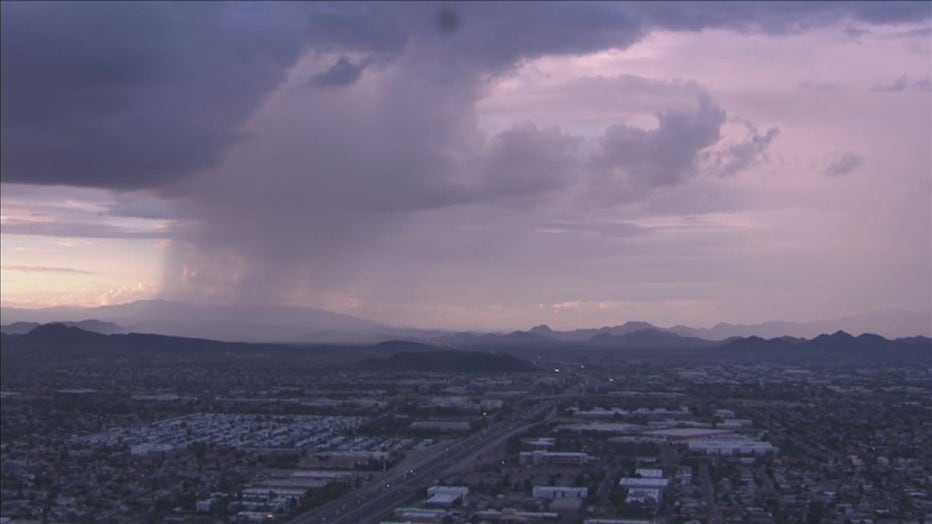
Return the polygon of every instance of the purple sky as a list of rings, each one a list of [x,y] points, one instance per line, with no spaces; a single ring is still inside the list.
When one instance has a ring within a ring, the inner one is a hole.
[[[213,303],[288,304],[321,307],[399,325],[464,329],[511,329],[543,323],[562,329],[643,320],[665,325],[828,319],[881,309],[932,315],[932,5],[920,2],[710,3],[350,3],[2,3],[2,233],[0,298],[4,306],[91,305],[158,297]]]

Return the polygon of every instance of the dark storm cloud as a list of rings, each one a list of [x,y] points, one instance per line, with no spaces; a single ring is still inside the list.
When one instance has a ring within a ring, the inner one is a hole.
[[[633,44],[653,27],[696,30],[708,27],[789,31],[846,18],[877,23],[928,19],[929,5],[921,3],[660,3],[628,4],[590,3],[427,4],[177,3],[6,2],[2,3],[2,169],[5,182],[129,189],[165,186],[218,163],[233,144],[245,139],[241,125],[306,49],[332,53],[359,51],[388,59],[402,53],[414,41],[435,46],[447,63],[434,71],[434,81],[473,82],[481,75],[502,73],[521,59],[556,53],[576,54]],[[344,58],[314,78],[322,86],[348,85],[357,80],[366,63]]]
[[[797,1],[776,2],[647,2],[639,4],[637,9],[651,25],[677,30],[700,30],[710,28],[721,28],[743,30],[756,30],[774,33],[796,32],[821,26],[841,20],[852,20],[874,24],[908,22],[928,20],[932,15],[932,8],[925,2],[820,2]]]
[[[252,4],[126,3],[2,3],[2,169],[4,181],[129,189],[164,185],[217,162],[232,143],[243,138],[238,127],[269,89],[274,87],[302,50],[307,15],[293,16],[298,6],[283,5],[272,11]]]
[[[436,22],[438,30],[446,34],[450,34],[454,32],[459,28],[460,22],[460,17],[456,11],[450,7],[446,7],[441,9],[440,9],[437,15]]]
[[[361,51],[384,58],[399,54],[411,39],[445,38],[451,54],[462,61],[462,72],[451,66],[437,72],[456,82],[466,75],[471,82],[484,71],[500,71],[519,58],[554,52],[582,52],[607,46],[629,44],[638,37],[631,24],[614,25],[626,17],[614,9],[596,6],[579,9],[562,6],[458,6],[455,24],[449,15],[439,15],[444,27],[460,26],[462,20],[472,16],[471,32],[458,30],[439,36],[432,23],[438,8],[428,5],[343,4],[99,3],[2,3],[2,169],[5,182],[66,185],[122,189],[162,187],[218,163],[232,145],[244,139],[242,123],[308,47],[318,52]],[[315,78],[319,85],[347,85],[357,78],[365,64],[344,60]],[[560,29],[562,36],[523,29],[535,26]]]

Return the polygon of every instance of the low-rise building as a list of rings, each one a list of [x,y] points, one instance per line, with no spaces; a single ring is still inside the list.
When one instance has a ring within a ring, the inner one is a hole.
[[[519,452],[519,463],[523,465],[531,464],[536,465],[585,465],[591,458],[588,454],[579,452],[551,452],[539,450],[524,452]]]
[[[743,440],[738,439],[734,440],[695,440],[687,442],[689,450],[697,453],[713,455],[762,455],[776,452],[777,448],[770,443],[765,441]]]
[[[532,497],[536,498],[551,499],[571,498],[578,499],[585,499],[588,495],[588,488],[584,487],[556,486],[534,486],[532,490]]]

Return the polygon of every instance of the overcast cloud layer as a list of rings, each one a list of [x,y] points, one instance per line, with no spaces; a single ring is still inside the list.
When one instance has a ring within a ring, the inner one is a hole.
[[[569,326],[642,319],[663,323],[828,318],[888,307],[931,312],[929,35],[930,5],[922,3],[560,3],[464,4],[6,3],[2,3],[2,161],[5,239],[52,237],[157,242],[162,278],[138,289],[193,301],[287,303],[323,306],[399,324],[447,327],[520,327],[539,320]],[[102,275],[103,267],[77,268],[29,259],[33,244],[18,256],[4,255],[4,273]],[[818,75],[835,50],[859,53],[831,63],[833,77]],[[63,197],[89,206],[42,208]],[[688,39],[696,46],[670,52]]]

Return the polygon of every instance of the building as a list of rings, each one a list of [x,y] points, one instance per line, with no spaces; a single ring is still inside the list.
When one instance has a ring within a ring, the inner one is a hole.
[[[441,523],[444,518],[448,516],[448,511],[441,509],[436,509],[409,507],[398,507],[393,512],[393,517],[397,518],[404,522]]]
[[[644,478],[663,478],[663,470],[658,468],[637,468],[634,475]]]
[[[586,464],[591,458],[588,454],[579,452],[551,452],[539,450],[524,452],[519,452],[519,463],[523,465],[557,465],[576,466]]]
[[[662,493],[662,489],[652,488],[629,488],[626,497],[626,503],[656,504],[661,501]]]
[[[667,429],[653,430],[642,433],[643,436],[647,436],[668,441],[682,441],[698,439],[702,439],[721,438],[725,436],[731,436],[735,434],[730,430],[710,428],[669,428]]]
[[[426,502],[426,506],[439,507],[450,507],[454,505],[458,502],[462,502],[469,493],[468,487],[456,486],[433,486],[427,489],[428,498]]]
[[[534,486],[532,490],[532,497],[536,498],[551,499],[561,499],[565,498],[578,499],[585,499],[588,495],[588,488],[584,487],[552,486]]]
[[[735,440],[695,440],[687,442],[689,450],[698,453],[712,455],[762,455],[776,452],[778,450],[769,442],[737,439]]]
[[[619,481],[618,485],[627,488],[644,488],[659,489],[666,488],[669,484],[669,479],[663,478],[650,478],[628,477],[622,477]]]
[[[538,438],[525,439],[522,441],[525,446],[532,449],[545,449],[553,447],[556,445],[556,439],[552,437],[536,437]]]
[[[522,524],[542,522],[558,521],[561,515],[556,512],[544,512],[522,511],[512,509],[496,510],[492,509],[488,510],[476,511],[475,516],[483,522],[494,522],[504,524]]]

